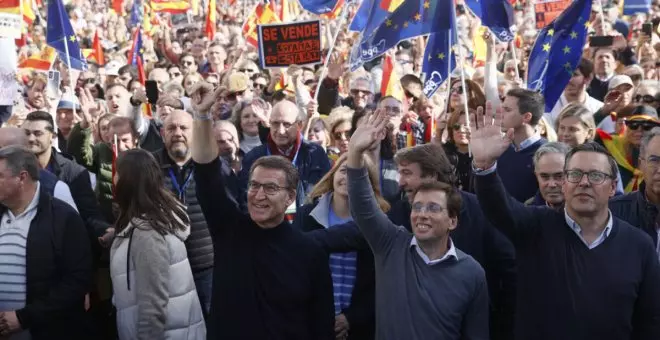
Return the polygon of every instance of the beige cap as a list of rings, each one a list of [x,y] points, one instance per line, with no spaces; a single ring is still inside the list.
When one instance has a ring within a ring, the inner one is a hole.
[[[250,80],[246,74],[242,72],[234,72],[229,76],[228,83],[228,92],[233,93],[244,91],[248,89]]]
[[[634,86],[634,85],[631,78],[627,75],[615,75],[609,82],[608,86],[608,90],[611,90],[621,85],[626,84],[630,85],[631,87]]]

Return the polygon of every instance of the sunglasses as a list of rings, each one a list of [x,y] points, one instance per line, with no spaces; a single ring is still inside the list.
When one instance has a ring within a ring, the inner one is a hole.
[[[360,95],[360,94],[367,95],[371,94],[371,92],[363,90],[356,89],[352,89],[351,91],[350,89],[350,93],[355,96]]]
[[[181,63],[185,66],[187,66],[194,65],[194,62],[190,61],[184,61]]]
[[[344,139],[349,140],[351,136],[351,135],[350,131],[338,131],[333,133],[333,136],[335,140],[342,140]]]
[[[637,130],[641,128],[645,131],[649,131],[655,127],[656,127],[660,126],[659,124],[653,122],[643,121],[625,121],[625,125],[632,130]]]
[[[656,101],[654,97],[655,96],[647,95],[636,95],[634,100],[636,101],[634,102],[642,102],[647,104],[651,104],[655,102]]]
[[[459,86],[460,87],[455,87],[450,89],[450,93],[454,94],[458,94],[460,95],[464,93],[464,92],[463,88]]]
[[[248,69],[242,68],[238,70],[239,72],[246,73],[256,73],[256,71],[252,69]]]
[[[253,86],[255,89],[262,89],[262,90],[266,88],[267,86],[266,84],[262,84],[254,83]]]

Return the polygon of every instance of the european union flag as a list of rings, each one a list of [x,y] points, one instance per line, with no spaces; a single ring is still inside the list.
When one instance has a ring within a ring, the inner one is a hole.
[[[451,48],[451,41],[452,37],[456,37],[454,27],[452,29],[434,33],[429,36],[424,56],[424,61],[422,69],[422,73],[424,77],[424,82],[423,93],[429,99],[449,77],[450,72],[456,67],[456,63],[455,56]]]
[[[143,15],[144,15],[143,10],[142,1],[138,0],[134,1],[131,9],[130,18],[130,23],[132,26],[136,26],[142,23]]]
[[[46,38],[47,44],[56,50],[61,60],[67,63],[71,69],[84,70],[88,67],[86,61],[82,54],[77,37],[74,32],[66,11],[61,0],[49,0],[47,9],[48,15]]]
[[[398,7],[378,28],[376,32],[369,38],[362,42],[360,47],[361,51],[360,56],[363,62],[371,60],[383,54],[388,50],[396,46],[400,41],[422,35],[430,34],[444,30],[449,30],[451,25],[451,16],[453,12],[453,2],[445,0],[406,0],[403,4]]]
[[[567,8],[552,22],[539,33],[531,52],[528,64],[528,75],[527,82],[530,89],[541,92],[545,99],[545,111],[550,113],[578,65],[583,53],[583,47],[586,41],[592,4],[592,0],[576,0]]]
[[[325,14],[331,12],[335,7],[337,3],[337,0],[298,0],[302,8],[317,15]]]
[[[361,42],[363,42],[370,37],[379,26],[387,19],[389,15],[393,14],[404,0],[363,0],[363,6],[369,5],[364,26],[360,31],[362,32],[362,38]]]
[[[512,32],[512,26],[514,26],[514,13],[512,5],[509,0],[466,0],[466,5],[475,15],[481,19],[482,25],[490,29],[501,42],[508,42],[514,39],[514,35]]]
[[[355,14],[351,23],[349,26],[349,31],[361,32],[365,29],[367,22],[370,10],[374,0],[363,0],[360,6]]]

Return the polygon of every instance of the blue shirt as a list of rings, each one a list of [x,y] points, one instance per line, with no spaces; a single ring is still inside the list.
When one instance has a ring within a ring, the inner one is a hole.
[[[331,253],[329,263],[333,284],[333,290],[335,311],[336,315],[341,314],[342,310],[349,307],[356,279],[357,265],[357,252],[349,252],[345,253]],[[338,217],[334,212],[330,203],[328,213],[328,223],[330,228],[352,221],[352,217],[344,218]]]

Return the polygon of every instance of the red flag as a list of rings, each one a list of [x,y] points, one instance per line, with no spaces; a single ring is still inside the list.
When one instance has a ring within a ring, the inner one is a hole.
[[[112,9],[113,9],[117,15],[122,16],[125,14],[124,11],[124,5],[123,0],[111,0]]]
[[[101,45],[97,30],[94,37],[92,47],[92,53],[90,56],[99,66],[103,66],[105,63],[105,59],[103,49]]]
[[[209,40],[213,40],[216,32],[217,13],[216,10],[216,0],[209,0],[207,11],[206,23],[205,28],[205,35]]]

